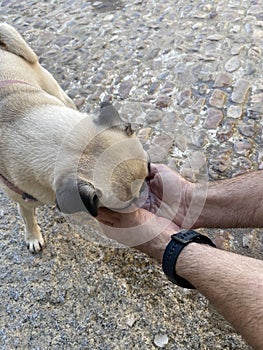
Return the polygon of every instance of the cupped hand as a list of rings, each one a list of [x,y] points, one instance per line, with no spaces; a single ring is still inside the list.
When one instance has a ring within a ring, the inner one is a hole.
[[[195,185],[187,181],[179,174],[164,164],[151,164],[151,173],[147,179],[148,187],[139,200],[138,205],[147,210],[159,216],[165,217],[171,220],[180,226],[182,226],[191,201]]]
[[[133,247],[155,258],[160,262],[162,261],[162,257],[165,249],[170,240],[171,235],[174,233],[179,232],[180,228],[168,219],[163,217],[159,217],[152,213],[144,209],[136,209],[127,213],[114,212],[105,208],[100,208],[98,217],[97,218],[105,235],[109,238],[115,240],[123,245]]]
[[[190,228],[191,225],[186,223],[186,217],[188,213],[192,224],[196,214],[195,209],[191,212],[190,208],[195,188],[195,184],[191,183],[186,180],[176,172],[163,164],[157,165],[151,165],[151,172],[146,180],[147,184],[140,197],[134,205],[128,208],[128,212],[114,212],[105,208],[100,208],[97,219],[101,222],[101,227],[106,236],[126,246],[130,246],[140,250],[161,262],[164,250],[169,242],[172,234],[180,231],[181,227],[185,227]]]

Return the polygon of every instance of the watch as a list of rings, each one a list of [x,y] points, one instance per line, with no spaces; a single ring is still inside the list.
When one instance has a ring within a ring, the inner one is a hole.
[[[173,283],[184,288],[195,289],[193,285],[183,278],[177,275],[175,267],[176,266],[176,262],[180,253],[184,248],[187,245],[193,242],[197,243],[206,244],[216,248],[216,246],[208,237],[197,232],[193,230],[186,230],[172,235],[170,243],[167,246],[163,255],[162,266],[164,272],[168,279]]]

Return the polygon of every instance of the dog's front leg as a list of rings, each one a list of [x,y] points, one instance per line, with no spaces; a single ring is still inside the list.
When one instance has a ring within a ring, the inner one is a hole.
[[[38,252],[42,250],[45,244],[45,243],[36,220],[35,212],[35,208],[33,207],[27,207],[23,205],[19,204],[18,205],[18,209],[20,214],[23,219],[25,226],[25,240],[28,248],[30,252],[34,253]]]

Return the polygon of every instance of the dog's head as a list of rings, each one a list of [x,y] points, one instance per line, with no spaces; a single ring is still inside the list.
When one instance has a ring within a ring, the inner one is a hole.
[[[127,207],[138,197],[146,176],[149,174],[149,164],[148,157],[141,144],[131,129],[131,125],[123,122],[118,113],[110,103],[104,103],[101,107],[100,115],[92,121],[90,119],[79,128],[75,133],[75,135],[65,148],[69,149],[66,153],[64,161],[64,171],[60,172],[61,176],[56,179],[56,199],[58,208],[65,213],[71,213],[88,210],[91,215],[96,216],[98,211],[99,206],[107,207],[111,209],[122,209]],[[75,151],[73,150],[79,149],[76,144],[77,139],[82,146],[77,161],[77,165],[69,171],[72,163],[76,164]],[[73,155],[71,160],[67,158],[70,153]]]

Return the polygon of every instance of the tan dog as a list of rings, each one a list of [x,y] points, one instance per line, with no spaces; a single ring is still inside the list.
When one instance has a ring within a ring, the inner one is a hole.
[[[120,209],[128,206],[138,195],[144,180],[148,173],[147,157],[141,145],[131,131],[130,125],[124,125],[115,109],[108,102],[102,105],[100,115],[96,118],[77,111],[74,104],[50,74],[39,63],[36,55],[13,27],[3,23],[0,28],[0,184],[9,196],[18,203],[18,207],[25,224],[25,239],[30,252],[40,251],[45,244],[35,217],[35,208],[42,204],[56,204],[61,211],[68,213],[87,210],[91,215],[96,216],[99,206]]]

